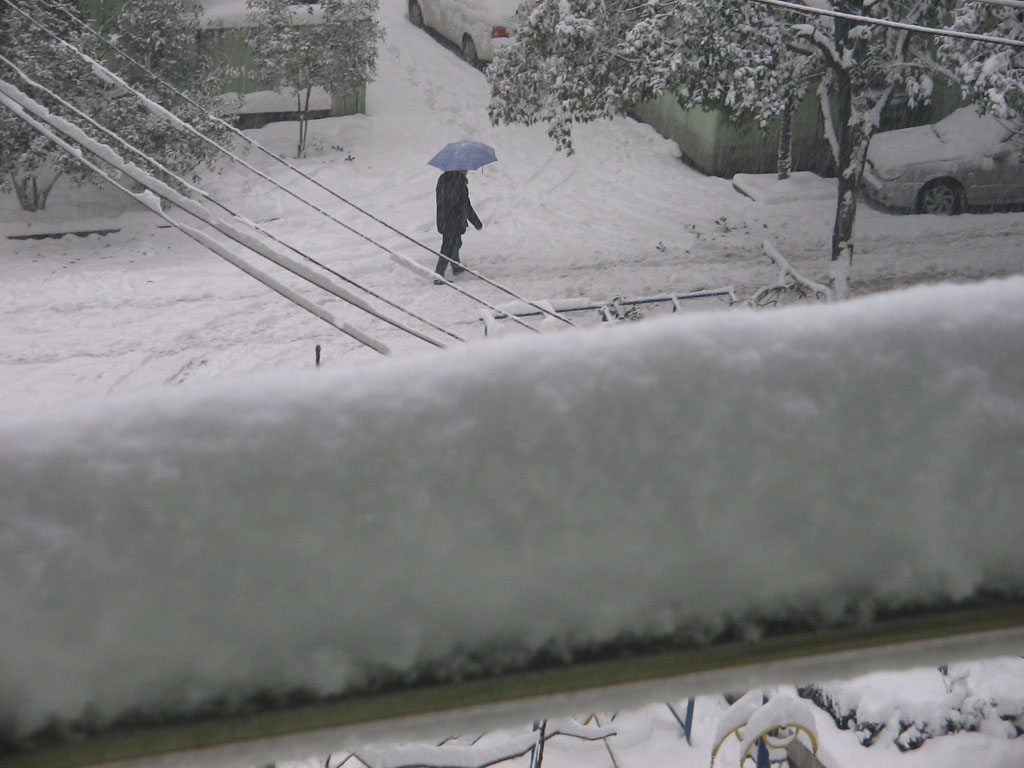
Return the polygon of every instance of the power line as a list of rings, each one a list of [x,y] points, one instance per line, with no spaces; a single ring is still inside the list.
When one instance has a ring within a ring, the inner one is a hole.
[[[391,354],[387,345],[346,322],[339,321],[329,312],[322,307],[311,302],[279,281],[252,266],[205,233],[174,220],[154,201],[133,193],[99,165],[88,159],[82,151],[56,134],[52,128],[52,117],[46,114],[45,108],[35,111],[35,117],[29,114],[25,104],[32,101],[11,86],[0,79],[0,104],[12,111],[17,117],[118,189],[147,207],[177,229],[206,247],[272,290],[364,345],[383,355]]]
[[[59,4],[51,3],[50,7],[59,10],[127,61],[194,107],[200,109],[210,118],[252,146],[348,206],[410,242],[454,265],[454,260],[442,254],[357,205],[276,154],[268,150],[223,119],[213,114],[186,94],[156,74],[115,45]],[[289,194],[326,217],[376,246],[415,271],[436,276],[417,263],[395,252],[342,222],[328,212],[299,196],[260,172],[169,112],[165,117],[191,131],[276,187]],[[486,283],[558,320],[575,327],[575,323],[538,303],[525,298],[514,291],[488,278],[475,269],[459,264],[461,269]],[[501,311],[445,279],[445,283],[469,298],[495,311]],[[89,61],[94,67],[98,64],[35,21],[30,19],[33,23]],[[117,84],[128,89],[146,102],[152,102],[111,72],[111,76],[117,79]],[[519,323],[532,330],[538,330],[525,323]],[[10,0],[4,2],[14,7]]]
[[[159,170],[163,172],[185,187],[218,206],[236,220],[241,221],[270,239],[288,248],[305,260],[370,294],[374,293],[309,256],[300,250],[284,242],[255,223],[244,219],[204,191],[189,183],[116,133],[108,129],[49,89],[31,79],[7,58],[0,54],[0,61],[8,66],[32,87],[42,90],[77,115]],[[288,264],[278,264],[340,299],[373,316],[413,336],[436,346],[445,347],[444,343],[418,331],[395,319],[375,309],[364,301],[316,274],[303,274]],[[382,297],[388,303],[413,317],[420,319],[418,315]],[[211,223],[192,210],[186,210],[192,215]],[[460,337],[449,331],[449,335],[461,341]],[[195,207],[199,204],[190,201]],[[434,326],[444,330],[442,326]],[[429,321],[422,320],[433,326]]]
[[[987,4],[1003,6],[1021,9],[1024,9],[1024,2],[1021,0],[977,0],[975,1]]]
[[[65,40],[23,11],[12,4],[10,0],[4,0],[8,5],[39,29],[87,63],[95,75],[109,84],[134,94],[148,111],[182,130],[194,135],[277,188],[356,235],[384,251],[400,262],[422,274],[435,278],[435,273],[412,260],[394,251],[338,219],[329,212],[312,203],[279,183],[172,113],[130,85],[115,73]],[[472,300],[496,312],[502,312],[499,308],[446,280],[446,284]],[[524,322],[519,324],[535,332],[540,331]]]
[[[854,21],[868,25],[880,26],[934,35],[958,38],[1000,45],[1024,48],[1024,40],[1017,40],[961,31],[930,27],[885,19],[875,18],[794,3],[783,0],[753,0],[751,1],[782,8],[805,14],[826,16]],[[1001,4],[1005,4],[1009,0],[1001,0]],[[989,3],[993,0],[982,0]]]
[[[0,62],[4,63],[28,85],[45,93],[69,110],[157,169],[163,172],[183,186],[222,209],[238,221],[242,221],[273,241],[287,248],[308,262],[317,266],[332,275],[420,321],[461,341],[465,340],[452,332],[422,317],[401,305],[377,294],[282,240],[256,223],[243,218],[205,191],[196,187],[132,144],[79,109],[52,90],[32,79],[10,60],[0,53]],[[436,346],[445,347],[444,343],[422,333],[374,309],[360,299],[318,278],[310,281],[339,298],[411,335]],[[310,276],[299,275],[308,281]],[[286,266],[289,271],[295,271]]]

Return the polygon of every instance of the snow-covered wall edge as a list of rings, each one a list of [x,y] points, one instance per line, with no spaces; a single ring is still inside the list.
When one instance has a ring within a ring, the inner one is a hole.
[[[1024,516],[1019,514],[1024,466],[1024,278],[971,286],[941,286],[778,312],[693,315],[608,329],[508,339],[341,371],[289,372],[84,403],[78,409],[0,423],[0,722],[8,735],[25,735],[51,720],[102,723],[134,710],[183,713],[217,699],[240,701],[255,691],[304,689],[323,694],[344,692],[382,672],[456,674],[631,638],[707,638],[729,626],[762,618],[794,618],[822,624],[898,604],[968,599],[982,590],[1020,590],[1024,584]]]

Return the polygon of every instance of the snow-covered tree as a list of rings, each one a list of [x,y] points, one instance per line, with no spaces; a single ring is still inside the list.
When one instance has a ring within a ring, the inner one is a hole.
[[[119,75],[137,89],[210,137],[221,138],[226,129],[209,115],[222,116],[228,106],[218,98],[224,89],[227,73],[198,43],[200,23],[199,6],[192,0],[127,0],[104,32],[127,57],[121,58],[99,48],[104,60],[116,62]],[[115,90],[102,109],[104,125],[117,126],[120,134],[177,175],[189,177],[203,163],[209,163],[218,155],[217,150],[190,132],[182,131],[148,110],[133,95]],[[132,60],[159,77],[151,78]]]
[[[984,42],[950,39],[943,42],[940,53],[944,61],[954,67],[962,88],[983,109],[1004,117],[1024,117],[1024,48],[992,45]],[[992,36],[1016,40],[1024,40],[1024,8],[974,1],[965,2],[957,8],[953,28],[965,32],[984,32]]]
[[[651,0],[642,4],[624,0],[543,0],[523,14],[516,44],[499,53],[489,71],[493,91],[490,109],[494,122],[549,122],[549,133],[560,147],[571,148],[571,124],[613,115],[638,102],[665,92],[675,93],[684,107],[722,108],[738,119],[753,119],[763,125],[783,112],[811,83],[816,83],[820,110],[839,179],[832,245],[830,287],[838,296],[846,295],[854,250],[853,234],[858,192],[870,139],[878,127],[881,114],[895,92],[904,91],[913,105],[930,97],[934,76],[952,77],[952,70],[939,62],[935,37],[911,31],[908,25],[951,21],[959,0],[835,0],[813,4],[846,16],[806,15],[751,0]],[[900,20],[905,26],[895,28],[866,23],[860,19]],[[976,23],[963,15],[960,24]]]
[[[104,89],[89,74],[84,63],[29,20],[34,19],[64,39],[77,44],[82,42],[79,28],[73,21],[78,11],[74,4],[60,0],[50,3],[37,0],[26,0],[18,5],[23,14],[5,6],[0,15],[0,53],[33,79],[59,89],[77,103],[98,102]],[[69,172],[79,181],[85,173],[48,142],[5,108],[0,107],[0,190],[14,190],[22,207],[27,210],[39,210],[45,207],[50,190],[61,175]],[[0,60],[0,79],[16,84],[20,82],[16,73]]]
[[[376,67],[377,43],[384,36],[375,16],[378,0],[327,0],[314,4],[297,5],[293,0],[247,0],[253,26],[248,39],[257,64],[257,75],[260,80],[275,82],[279,90],[290,89],[294,91],[300,117],[297,157],[305,156],[311,98],[314,87],[321,87],[334,96],[351,93],[373,77]]]
[[[116,54],[84,24],[76,3],[53,0],[24,0],[17,11],[7,8],[0,29],[0,51],[14,66],[0,65],[0,77],[23,90],[55,112],[81,125],[85,130],[109,143],[110,139],[59,102],[53,93],[108,129],[115,132],[179,175],[190,175],[201,162],[211,159],[215,149],[147,111],[130,92],[97,76],[90,65],[69,46],[113,67],[126,81],[209,134],[218,132],[217,126],[206,115],[218,105],[214,97],[221,83],[213,67],[197,48],[198,10],[190,0],[128,0],[102,32],[141,67]],[[25,209],[42,208],[53,181],[64,172],[77,181],[92,179],[86,170],[6,110],[0,110],[0,184],[14,187]],[[200,107],[193,106],[145,73],[142,67],[189,93]]]

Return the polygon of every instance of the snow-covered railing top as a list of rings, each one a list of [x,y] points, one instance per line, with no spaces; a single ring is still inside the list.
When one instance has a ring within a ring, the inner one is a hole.
[[[655,304],[672,303],[672,312],[680,311],[680,301],[704,298],[722,298],[731,305],[738,302],[733,285],[720,288],[684,293],[673,293],[656,296],[633,298],[617,297],[599,304],[589,297],[578,297],[537,301],[551,312],[564,313],[587,311],[597,311],[602,313],[602,320],[606,321],[623,315],[622,306],[632,307]],[[493,326],[493,322],[513,318],[521,318],[539,316],[547,313],[537,310],[528,309],[521,304],[507,305],[504,313],[494,314],[484,310],[480,310],[480,317],[485,325],[485,335]]]

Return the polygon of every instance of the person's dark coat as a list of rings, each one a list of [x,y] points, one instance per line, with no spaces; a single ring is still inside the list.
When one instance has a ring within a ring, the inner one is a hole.
[[[437,231],[443,235],[462,235],[466,230],[469,221],[478,229],[482,228],[482,223],[472,207],[469,196],[467,177],[460,171],[446,171],[440,175],[436,188],[437,213],[436,215]]]

